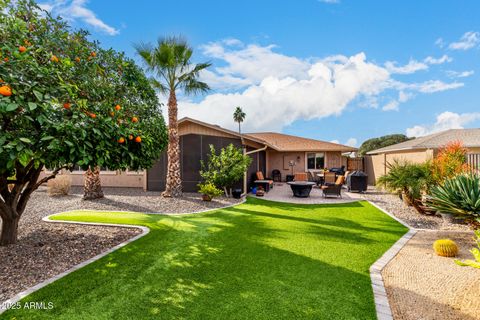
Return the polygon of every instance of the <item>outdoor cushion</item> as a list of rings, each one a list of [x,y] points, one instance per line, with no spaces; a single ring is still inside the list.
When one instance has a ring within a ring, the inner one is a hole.
[[[302,172],[300,173],[295,173],[294,180],[295,181],[306,181],[308,180],[307,175],[307,174]]]

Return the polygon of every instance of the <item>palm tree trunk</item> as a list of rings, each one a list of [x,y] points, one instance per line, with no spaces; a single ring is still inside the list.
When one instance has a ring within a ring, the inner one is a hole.
[[[168,114],[169,118],[168,131],[169,137],[167,153],[168,161],[167,169],[166,188],[162,195],[165,197],[182,197],[182,186],[180,166],[180,155],[177,112],[178,113],[176,96],[174,90],[170,90],[168,105]]]
[[[92,200],[102,198],[104,197],[104,195],[101,184],[100,175],[100,169],[97,165],[92,172],[91,167],[85,172],[84,183],[84,193],[83,200]]]
[[[239,120],[238,124],[239,128],[239,134],[241,134],[241,124]]]

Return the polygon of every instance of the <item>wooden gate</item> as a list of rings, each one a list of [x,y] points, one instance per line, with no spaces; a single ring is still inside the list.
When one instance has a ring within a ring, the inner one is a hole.
[[[347,171],[365,171],[364,168],[364,163],[363,158],[352,158],[348,157],[347,160]]]
[[[467,157],[467,163],[471,171],[475,173],[480,173],[480,154],[468,154]]]

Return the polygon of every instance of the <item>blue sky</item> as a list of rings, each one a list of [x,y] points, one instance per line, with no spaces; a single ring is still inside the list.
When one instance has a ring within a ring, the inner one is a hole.
[[[250,131],[277,131],[319,139],[357,145],[368,138],[391,133],[405,133],[416,136],[450,128],[480,127],[479,89],[480,34],[480,1],[356,1],[352,0],[252,1],[160,1],[138,0],[133,2],[107,0],[39,1],[55,14],[63,15],[73,26],[85,28],[106,47],[113,47],[136,59],[132,44],[140,42],[154,42],[159,36],[184,35],[195,50],[194,61],[211,61],[214,65],[202,77],[213,89],[208,95],[194,98],[180,97],[180,113],[235,129],[231,116],[235,106],[241,105],[248,115],[243,127]]]

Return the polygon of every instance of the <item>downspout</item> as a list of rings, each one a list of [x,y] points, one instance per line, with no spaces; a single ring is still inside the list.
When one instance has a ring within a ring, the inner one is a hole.
[[[246,146],[244,146],[243,153],[244,155],[248,155],[259,152],[264,151],[268,148],[268,146],[264,146],[263,148],[258,149],[247,152],[246,150]],[[241,196],[243,197],[244,196],[247,194],[247,171],[244,172],[243,187],[243,192]]]

